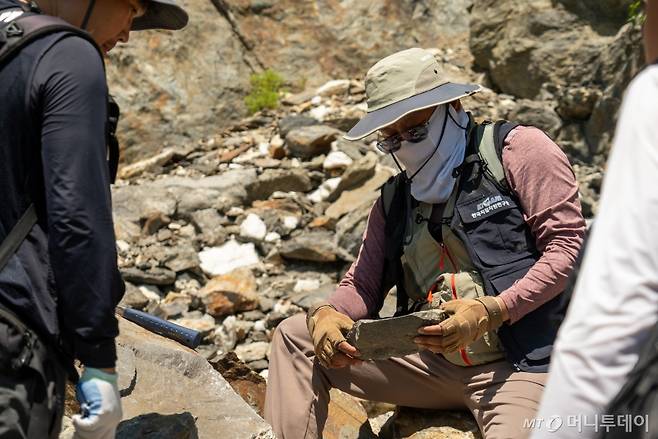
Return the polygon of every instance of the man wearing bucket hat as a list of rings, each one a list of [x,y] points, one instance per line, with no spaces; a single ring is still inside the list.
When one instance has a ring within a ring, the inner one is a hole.
[[[533,418],[542,392],[553,343],[564,305],[561,294],[583,240],[585,225],[579,205],[577,183],[568,161],[557,145],[538,129],[504,122],[476,124],[459,100],[479,91],[480,86],[447,81],[432,54],[422,49],[408,49],[392,55],[376,63],[366,75],[367,114],[345,137],[352,141],[378,132],[377,148],[390,155],[402,172],[382,187],[382,194],[371,209],[359,256],[328,301],[314,305],[305,316],[293,316],[280,324],[273,337],[265,410],[265,416],[280,439],[320,437],[326,420],[329,389],[333,386],[358,397],[404,406],[435,409],[470,409],[486,439],[526,437],[525,420]],[[358,350],[344,339],[355,320],[376,317],[390,288],[396,286],[398,316],[428,306],[441,306],[450,317],[439,324],[421,328],[415,340],[420,353],[386,360],[361,361]]]
[[[112,439],[122,415],[115,372],[117,323],[113,313],[125,290],[117,265],[109,185],[115,175],[118,162],[118,144],[114,135],[119,109],[109,100],[103,58],[119,41],[127,42],[130,30],[155,29],[179,29],[185,26],[189,16],[172,0],[0,0],[0,175],[0,352],[0,438],[57,438],[61,425],[66,377],[77,380],[72,359],[78,359],[84,368],[76,389],[82,412],[73,418],[77,438]]]

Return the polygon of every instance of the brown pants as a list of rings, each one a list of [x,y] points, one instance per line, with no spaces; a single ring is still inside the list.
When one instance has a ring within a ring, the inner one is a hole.
[[[476,419],[485,439],[514,439],[526,437],[532,431],[524,427],[524,419],[530,420],[535,416],[543,390],[547,373],[516,372],[505,360],[472,367],[462,367],[451,364],[441,356],[428,351],[400,358],[368,362],[362,365],[337,369],[327,369],[315,362],[311,338],[308,333],[303,315],[297,315],[286,320],[279,325],[273,338],[265,409],[265,416],[279,439],[320,438],[327,417],[330,389],[334,387],[362,399],[385,402],[401,406],[434,409],[469,409]]]

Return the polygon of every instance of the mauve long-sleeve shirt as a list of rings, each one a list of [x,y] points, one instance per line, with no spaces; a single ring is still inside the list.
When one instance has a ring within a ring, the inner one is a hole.
[[[519,126],[510,132],[505,141],[502,158],[503,165],[509,185],[518,197],[524,213],[524,218],[535,238],[537,248],[541,257],[522,279],[500,294],[509,311],[510,323],[514,323],[563,291],[582,243],[586,227],[578,196],[578,185],[572,169],[566,156],[558,146],[538,128]],[[372,316],[377,312],[389,287],[381,285],[385,251],[385,219],[380,198],[371,209],[358,257],[341,281],[329,300],[335,307],[355,320]]]

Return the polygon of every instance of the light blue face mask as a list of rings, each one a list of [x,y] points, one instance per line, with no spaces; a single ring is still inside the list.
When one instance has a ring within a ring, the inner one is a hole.
[[[437,107],[429,120],[427,138],[417,143],[403,141],[400,149],[393,156],[402,163],[411,182],[411,194],[419,201],[432,204],[445,203],[453,190],[456,179],[452,175],[454,168],[458,167],[463,160],[466,146],[466,130],[468,123],[468,116],[463,109],[458,111],[450,105],[445,104]]]

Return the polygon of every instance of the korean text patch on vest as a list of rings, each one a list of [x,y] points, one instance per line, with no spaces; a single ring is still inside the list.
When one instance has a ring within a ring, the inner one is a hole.
[[[482,219],[494,214],[498,211],[503,211],[513,207],[510,198],[502,195],[491,195],[474,204],[475,208],[474,210],[470,212],[470,219],[475,220]],[[466,218],[462,218],[463,222],[467,222]]]
[[[526,256],[527,241],[518,236],[517,225],[523,223],[522,214],[516,201],[510,197],[499,192],[467,201],[459,202],[456,207],[464,225],[464,229],[471,244],[477,255],[484,263],[492,266],[512,262]]]

